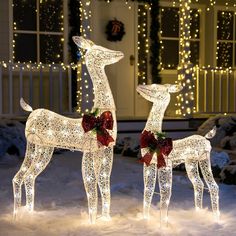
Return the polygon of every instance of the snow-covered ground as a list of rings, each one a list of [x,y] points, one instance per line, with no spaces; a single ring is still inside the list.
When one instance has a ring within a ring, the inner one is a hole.
[[[135,158],[124,157],[119,155],[115,155],[111,181],[112,197],[111,213],[112,221],[107,222],[98,217],[96,226],[88,224],[87,201],[83,185],[81,173],[81,153],[75,152],[64,152],[61,154],[55,154],[50,165],[37,179],[35,205],[37,211],[33,214],[27,214],[22,209],[21,218],[17,221],[13,221],[12,216],[13,202],[11,181],[19,166],[15,166],[14,160],[11,165],[0,165],[0,236],[22,236],[35,235],[50,236],[103,235],[186,235],[212,235],[216,236],[225,235],[236,235],[236,186],[220,184],[220,195],[221,219],[219,223],[215,222],[211,214],[209,194],[207,190],[204,191],[204,210],[196,213],[193,207],[193,190],[190,182],[183,173],[175,172],[173,183],[173,191],[170,205],[169,218],[169,226],[160,228],[160,219],[158,206],[159,198],[158,194],[154,195],[151,213],[151,219],[148,221],[142,219],[143,180],[142,167]],[[12,155],[8,158],[14,158]],[[158,185],[156,191],[158,193]]]

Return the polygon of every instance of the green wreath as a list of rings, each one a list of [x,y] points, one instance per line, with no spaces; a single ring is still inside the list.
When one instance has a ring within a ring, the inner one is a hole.
[[[116,19],[112,20],[110,20],[107,25],[106,28],[107,40],[110,41],[116,42],[117,41],[121,41],[123,37],[125,34],[124,24],[120,21],[119,21]]]

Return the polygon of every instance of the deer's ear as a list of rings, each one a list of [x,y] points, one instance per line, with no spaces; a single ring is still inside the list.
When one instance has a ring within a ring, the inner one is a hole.
[[[72,38],[75,44],[79,47],[87,50],[91,48],[94,44],[91,40],[83,38],[84,37],[78,36],[73,36]]]

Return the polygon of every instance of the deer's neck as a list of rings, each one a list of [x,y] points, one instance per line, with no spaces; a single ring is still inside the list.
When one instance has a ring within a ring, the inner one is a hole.
[[[148,117],[148,119],[145,126],[145,130],[147,130],[153,132],[162,132],[162,123],[164,116],[165,111],[166,109],[166,105],[164,104],[156,104],[154,103]]]
[[[109,84],[107,77],[105,73],[104,66],[98,65],[95,63],[90,63],[86,62],[89,73],[91,77],[92,83],[93,81],[94,99],[94,108],[98,108],[102,111],[104,110],[108,110],[115,111],[115,105],[114,100]]]

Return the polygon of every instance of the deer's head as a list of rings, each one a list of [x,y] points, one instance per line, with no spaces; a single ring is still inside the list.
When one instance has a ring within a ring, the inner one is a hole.
[[[175,85],[169,84],[163,84],[165,85],[159,84],[152,84],[150,85],[139,85],[137,88],[137,92],[141,95],[147,100],[152,102],[155,103],[165,104],[168,105],[170,100],[170,93],[174,93],[178,92],[182,90],[182,86],[181,85],[173,84]]]
[[[122,52],[118,51],[111,50],[95,44],[90,40],[88,39],[86,39],[80,36],[72,36],[73,40],[77,46],[86,50],[87,50],[86,54],[86,58],[88,58],[91,60],[95,61],[95,62],[105,66],[106,65],[113,64],[117,62],[124,57],[124,54]]]

